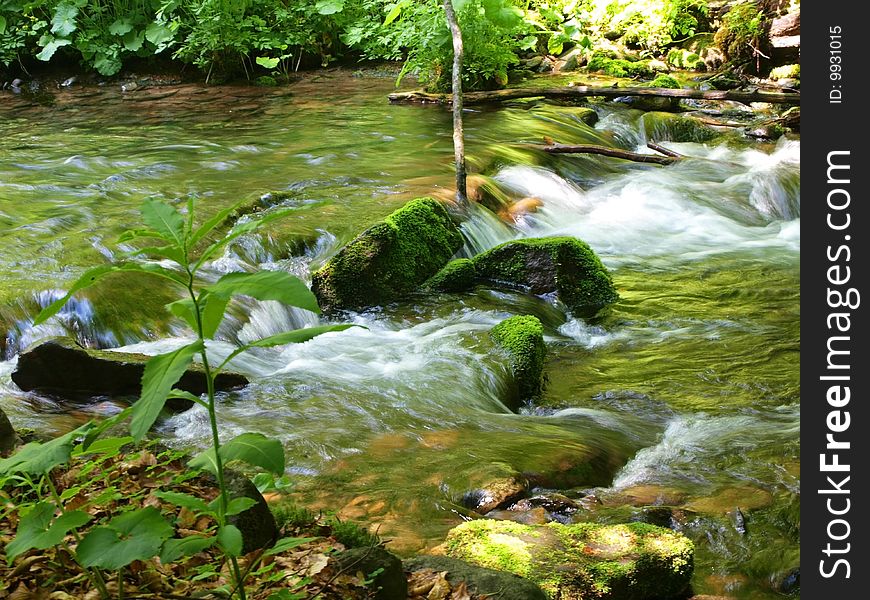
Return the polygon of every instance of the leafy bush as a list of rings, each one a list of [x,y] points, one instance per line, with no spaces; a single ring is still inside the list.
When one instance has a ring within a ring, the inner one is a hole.
[[[767,29],[769,25],[763,13],[753,1],[747,1],[734,6],[724,15],[720,29],[716,33],[714,39],[716,44],[723,53],[727,60],[735,64],[746,63],[754,64],[756,71],[760,69],[761,57],[756,51],[769,55],[768,49],[761,46],[765,43]]]
[[[649,85],[653,87],[675,89],[680,89],[681,86],[677,80],[670,76],[662,74],[659,74]]]

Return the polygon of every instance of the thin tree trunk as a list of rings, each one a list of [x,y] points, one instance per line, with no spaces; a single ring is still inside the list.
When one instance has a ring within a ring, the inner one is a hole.
[[[463,122],[463,100],[461,75],[463,59],[463,44],[462,35],[451,0],[442,0],[447,22],[451,32],[453,48],[452,84],[453,142],[454,148],[456,179],[456,197],[458,202],[464,206],[467,202],[466,173],[464,143]]]
[[[612,148],[596,145],[568,145],[556,143],[552,143],[545,145],[524,144],[520,146],[542,151],[551,154],[594,154],[623,159],[635,162],[669,165],[680,160],[683,156],[663,156],[637,153],[620,149]]]

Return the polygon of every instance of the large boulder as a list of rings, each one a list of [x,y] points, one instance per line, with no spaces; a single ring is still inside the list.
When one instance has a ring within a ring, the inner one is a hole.
[[[410,202],[358,236],[343,248],[320,269],[313,274],[312,288],[323,310],[328,311],[343,309],[359,309],[391,302],[413,291],[445,265],[462,245],[462,236],[443,206],[433,198],[419,198]]]
[[[414,574],[426,571],[437,573],[446,573],[446,579],[454,589],[463,583],[474,597],[497,598],[501,600],[546,600],[547,596],[535,583],[511,573],[482,567],[460,560],[444,556],[422,555],[404,561],[404,567],[414,580]]]
[[[643,523],[604,525],[590,523],[527,525],[512,522],[481,519],[461,524],[449,532],[445,545],[447,555],[484,567],[514,573],[535,582],[552,598],[581,598],[585,600],[642,600],[675,598],[687,589],[693,569],[694,549],[692,542],[684,536],[666,529]]]
[[[604,307],[618,300],[618,295],[608,272],[597,256],[586,243],[572,237],[556,237],[514,240],[500,245],[475,257],[473,261],[478,280],[499,284],[505,284],[539,295],[556,293],[558,297],[576,316],[585,317],[593,316]]]
[[[658,142],[668,141],[679,142],[704,142],[712,140],[720,135],[717,131],[702,122],[698,119],[687,115],[664,112],[647,112],[642,119],[647,139]]]
[[[243,542],[243,554],[271,546],[278,538],[279,533],[276,521],[265,499],[254,484],[243,474],[230,470],[224,472],[230,499],[239,498],[248,498],[255,501],[254,505],[237,514],[227,517],[227,522],[240,530]]]
[[[529,315],[509,317],[498,324],[491,330],[490,335],[494,342],[508,355],[517,390],[517,396],[520,401],[539,397],[543,388],[543,371],[546,348],[543,336],[543,326],[537,317]]]
[[[150,357],[139,354],[88,349],[80,346],[71,338],[58,337],[47,339],[29,348],[19,356],[17,367],[11,376],[14,383],[24,391],[34,391],[71,400],[81,400],[97,396],[138,396],[141,390],[141,380],[145,365]],[[207,381],[203,370],[196,365],[191,365],[175,386],[196,396],[207,392]],[[217,390],[227,390],[247,385],[248,379],[239,373],[223,372],[216,377],[215,385]],[[170,408],[186,408],[190,402],[177,403],[171,401]]]

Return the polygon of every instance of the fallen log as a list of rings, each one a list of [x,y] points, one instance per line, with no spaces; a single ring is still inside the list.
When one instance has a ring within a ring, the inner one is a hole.
[[[595,145],[570,145],[554,143],[545,145],[526,144],[524,147],[538,150],[552,154],[593,154],[629,160],[635,162],[668,165],[680,160],[680,157],[642,154],[625,150]]]
[[[647,147],[666,156],[674,158],[684,158],[684,155],[664,147],[654,142],[648,142]]]
[[[508,89],[479,92],[469,92],[464,94],[464,105],[470,105],[491,103],[524,98],[540,97],[555,99],[575,99],[583,97],[596,96],[612,98],[626,96],[647,96],[676,98],[737,101],[745,103],[758,102],[781,104],[800,104],[800,93],[777,92],[718,90],[679,89],[644,87],[615,87],[567,86],[562,88],[532,89]],[[421,91],[391,93],[388,97],[391,103],[433,103],[448,104],[452,102],[450,96],[443,94],[432,94]]]

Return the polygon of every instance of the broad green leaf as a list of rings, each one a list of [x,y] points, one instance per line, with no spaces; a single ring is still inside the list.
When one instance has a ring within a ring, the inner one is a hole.
[[[274,555],[310,542],[319,540],[320,538],[316,537],[300,538],[291,537],[287,538],[283,538],[277,541],[274,546],[265,552],[264,556]]]
[[[235,525],[226,525],[218,530],[217,538],[217,542],[228,555],[236,557],[241,554],[243,546],[243,541],[241,532]]]
[[[384,21],[383,25],[386,26],[390,24],[394,21],[400,16],[403,9],[409,2],[409,0],[403,0],[396,3],[387,15]]]
[[[5,459],[0,459],[0,475],[16,473],[45,474],[55,467],[68,461],[77,439],[87,434],[95,426],[90,422],[64,435],[45,443],[34,442],[28,443],[11,456]]]
[[[240,460],[250,465],[260,467],[266,470],[280,475],[284,473],[285,467],[285,459],[283,445],[277,440],[269,438],[259,433],[248,432],[240,435],[221,446],[220,451],[221,458],[226,461]]]
[[[216,475],[217,473],[217,464],[213,448],[209,448],[193,457],[188,463],[190,467],[206,471]]]
[[[202,308],[201,318],[204,337],[208,339],[213,338],[223,318],[229,298],[206,293],[200,296],[200,304]],[[197,331],[196,313],[193,301],[189,299],[182,299],[166,305],[171,313],[183,319],[193,331]]]
[[[269,300],[281,302],[288,305],[308,310],[316,313],[320,312],[315,296],[299,278],[282,271],[261,271],[254,273],[231,273],[223,276],[215,283],[205,288],[207,292],[219,297],[228,297],[234,295],[247,295],[263,301]]]
[[[155,199],[149,199],[144,202],[140,208],[143,220],[147,226],[152,228],[176,243],[179,247],[183,246],[185,224],[182,215],[173,207],[165,202]]]
[[[166,258],[175,262],[182,266],[187,264],[187,260],[184,251],[176,245],[165,245],[163,246],[151,246],[135,249],[125,253],[124,256],[135,256],[139,255],[148,256],[157,256],[162,258]]]
[[[41,36],[38,42],[42,49],[36,56],[36,58],[42,61],[49,61],[55,53],[60,47],[66,46],[72,44],[71,40],[63,38],[56,38],[46,33],[45,35]]]
[[[249,343],[246,347],[269,347],[293,343],[302,343],[310,340],[322,334],[334,331],[342,331],[355,326],[352,324],[341,324],[337,325],[330,325],[318,326],[290,331],[278,334]]]
[[[144,228],[135,228],[124,231],[119,237],[117,241],[119,243],[123,243],[134,239],[145,238],[156,238],[163,239],[167,241],[171,240],[166,236],[152,229]]]
[[[108,31],[112,34],[118,36],[123,36],[133,30],[133,25],[131,19],[126,17],[116,19],[108,28]]]
[[[549,38],[547,44],[549,53],[555,55],[561,54],[563,50],[564,44],[563,40],[558,36],[553,36]]]
[[[315,5],[315,9],[318,14],[325,15],[329,15],[341,12],[344,8],[345,0],[318,0]]]
[[[202,350],[202,344],[199,340],[167,354],[152,357],[146,364],[142,379],[142,390],[140,398],[133,406],[131,425],[131,432],[136,442],[142,440],[158,417],[170,392],[175,384],[185,372],[192,361],[194,355]]]
[[[193,247],[216,227],[222,223],[242,205],[243,201],[239,201],[228,207],[220,211],[204,223],[194,231],[190,239],[189,246]]]
[[[120,71],[122,64],[120,59],[114,54],[108,54],[98,53],[95,57],[93,63],[94,68],[102,75],[107,76],[111,76]]]
[[[145,507],[134,512],[126,513],[114,518],[105,526],[95,528],[84,537],[77,547],[76,552],[79,563],[86,567],[99,567],[111,570],[117,570],[136,560],[146,560],[158,554],[164,541],[172,536],[174,530],[172,525],[162,517],[161,512],[153,507]]]
[[[507,3],[503,0],[483,0],[484,11],[487,19],[498,27],[505,29],[513,29],[521,24],[524,14],[522,10],[517,7]]]
[[[159,557],[162,564],[166,565],[175,561],[182,557],[191,556],[208,548],[216,542],[216,538],[212,536],[208,537],[193,535],[178,539],[179,538],[168,539],[163,545]]]
[[[177,506],[201,513],[211,513],[213,512],[205,501],[192,495],[178,492],[170,492],[158,491],[153,494],[158,498]]]
[[[75,456],[86,454],[100,454],[109,457],[117,455],[121,448],[133,442],[133,438],[129,436],[122,437],[111,437],[97,440],[92,443],[85,449],[84,443],[75,446],[72,455]]]
[[[228,504],[225,516],[230,516],[239,514],[249,509],[257,504],[256,500],[246,497],[232,498]]]
[[[78,13],[78,7],[70,3],[65,3],[58,4],[51,21],[51,32],[63,37],[67,36],[76,30],[76,24],[75,20]]]
[[[537,43],[537,37],[533,35],[529,35],[524,37],[520,41],[520,49],[525,50],[532,50],[536,47]]]
[[[170,392],[167,398],[170,399],[183,399],[188,400],[196,404],[204,404],[203,400],[199,397],[189,392],[175,388],[173,388]]]
[[[163,23],[157,22],[151,22],[145,30],[145,38],[150,42],[158,47],[166,45],[169,42],[174,38],[174,31],[169,27]]]
[[[256,63],[261,66],[268,69],[273,69],[277,67],[281,59],[276,58],[266,57],[256,57]]]
[[[4,34],[6,31],[7,22],[5,17],[1,15],[0,16],[0,35]]]
[[[20,519],[15,538],[7,546],[7,559],[11,562],[16,556],[31,549],[44,549],[58,545],[70,531],[84,525],[93,518],[83,511],[72,511],[63,513],[54,520],[56,508],[53,504],[46,502],[41,502],[36,505]]]

